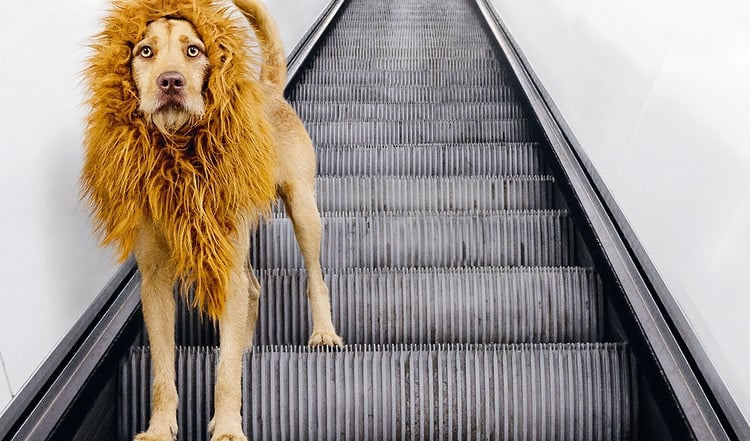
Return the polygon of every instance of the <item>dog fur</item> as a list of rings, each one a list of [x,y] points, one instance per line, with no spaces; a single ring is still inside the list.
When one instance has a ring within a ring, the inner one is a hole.
[[[309,345],[342,345],[332,323],[328,290],[322,278],[320,263],[320,220],[314,197],[315,160],[313,146],[299,118],[282,96],[286,74],[285,57],[275,25],[259,0],[234,0],[254,30],[263,59],[252,56],[250,35],[228,8],[210,0],[115,0],[101,32],[95,39],[85,76],[89,89],[89,113],[85,138],[85,157],[81,182],[103,242],[117,247],[122,259],[133,252],[142,275],[142,306],[152,352],[152,413],[148,430],[135,438],[140,441],[167,441],[176,437],[177,396],[174,367],[174,284],[194,288],[194,305],[219,323],[221,344],[215,392],[215,413],[211,424],[213,441],[244,441],[240,417],[242,352],[252,344],[261,289],[248,260],[251,231],[268,215],[277,195],[283,199],[309,272],[307,292],[313,324]]]

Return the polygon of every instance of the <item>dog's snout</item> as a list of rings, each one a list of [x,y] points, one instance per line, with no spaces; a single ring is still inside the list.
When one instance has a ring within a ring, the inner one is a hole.
[[[176,92],[184,88],[185,84],[185,77],[178,72],[170,71],[172,72],[165,72],[158,76],[157,81],[158,86],[162,91],[167,93]]]

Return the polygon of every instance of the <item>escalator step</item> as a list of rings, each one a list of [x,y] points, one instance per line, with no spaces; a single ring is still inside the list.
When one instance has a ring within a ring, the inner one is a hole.
[[[331,294],[333,317],[339,333],[348,344],[445,343],[598,342],[603,338],[603,297],[601,281],[592,270],[580,268],[462,268],[398,269],[377,269],[328,270],[323,273]],[[256,272],[262,290],[255,345],[301,345],[307,342],[311,328],[306,293],[307,273],[302,270],[269,270]],[[188,302],[179,300],[176,335],[178,344],[184,346],[218,346],[218,333],[213,325],[201,319]]]
[[[548,176],[530,177],[394,177],[360,177],[320,177],[316,179],[316,189],[318,208],[321,212],[446,211],[545,209],[552,208],[554,204],[554,179]],[[277,207],[277,212],[283,212],[283,203]]]
[[[444,34],[441,38],[430,38],[421,31],[408,33],[404,32],[383,34],[372,36],[374,32],[366,33],[357,33],[349,31],[334,30],[324,38],[321,49],[327,46],[338,47],[352,47],[369,46],[376,37],[378,42],[383,47],[424,48],[464,48],[468,46],[480,47],[489,45],[490,41],[484,34],[465,34],[449,36]]]
[[[574,266],[576,242],[572,221],[564,211],[525,212],[437,213],[380,213],[373,215],[362,213],[331,213],[322,215],[321,261],[324,268],[376,267],[483,266]],[[304,268],[290,221],[285,217],[277,217],[273,221],[261,225],[251,247],[251,262],[256,269]]]
[[[638,406],[635,365],[630,350],[622,344],[536,345],[355,346],[337,350],[312,350],[302,347],[259,347],[245,356],[243,382],[243,427],[250,439],[263,440],[289,439],[322,440],[372,439],[376,440],[483,439],[601,441],[634,439]],[[182,398],[178,416],[180,440],[208,441],[206,426],[213,410],[212,388],[218,351],[214,349],[180,348],[177,352],[178,390]],[[121,365],[120,388],[120,439],[129,440],[148,423],[150,382],[149,355],[147,349],[135,349]]]
[[[301,84],[288,93],[289,99],[293,101],[315,101],[322,105],[327,105],[331,103],[347,103],[352,101],[370,103],[389,103],[393,105],[403,103],[429,103],[433,104],[450,103],[505,102],[515,100],[515,92],[511,86],[485,86],[453,87],[413,86],[397,87],[369,86],[355,87],[336,85],[315,85]],[[456,123],[463,123],[466,121],[456,121]]]
[[[325,58],[327,57],[316,58],[309,61],[308,65],[310,69],[323,70],[426,70],[430,71],[441,70],[496,70],[501,68],[501,64],[495,59],[458,60],[446,59],[437,60],[435,59],[397,59],[391,60],[349,59]]]
[[[447,58],[458,59],[490,59],[495,57],[495,53],[491,47],[478,48],[467,47],[443,48],[432,48],[418,47],[406,48],[398,46],[375,46],[371,47],[363,46],[354,47],[326,45],[319,49],[316,55],[321,57],[342,58],[361,58],[384,59],[405,58],[428,59],[443,59]]]
[[[374,102],[340,103],[309,101],[294,101],[290,103],[306,123],[361,120],[368,121],[407,121],[411,122],[464,120],[465,121],[476,121],[508,119],[519,120],[525,117],[525,110],[520,104],[513,102],[482,103],[458,105],[454,104],[440,104],[414,103],[395,106],[391,104]]]
[[[498,176],[517,175],[537,175],[545,172],[543,158],[538,144],[534,143],[441,144],[384,145],[347,145],[329,146],[318,143],[316,150],[318,174],[322,176],[339,175],[438,176],[469,176],[492,175]]]
[[[433,39],[445,38],[446,39],[457,39],[466,38],[476,41],[481,41],[486,45],[491,43],[480,27],[468,27],[459,23],[455,27],[446,22],[434,21],[421,28],[416,28],[408,23],[403,22],[392,24],[386,21],[378,21],[376,22],[363,22],[336,28],[332,31],[331,35],[339,38],[346,37],[361,37],[364,35],[368,35],[376,39],[385,34],[394,37]]]
[[[399,71],[369,71],[347,70],[332,71],[310,70],[303,71],[299,76],[298,84],[322,85],[338,84],[343,85],[373,85],[396,86],[496,86],[509,84],[508,72],[501,69],[482,71],[453,71],[431,72]]]
[[[373,143],[378,144],[459,143],[510,142],[531,142],[535,140],[536,134],[533,124],[528,119],[517,119],[515,120],[466,121],[356,121],[310,122],[305,124],[310,136],[315,143],[328,145]]]

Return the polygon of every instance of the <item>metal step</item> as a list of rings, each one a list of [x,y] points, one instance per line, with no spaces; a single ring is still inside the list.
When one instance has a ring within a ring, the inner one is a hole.
[[[335,71],[313,70],[302,71],[297,84],[322,85],[338,84],[342,85],[373,86],[377,85],[388,86],[431,86],[435,87],[464,86],[496,86],[507,85],[509,81],[507,71],[501,69],[481,71],[450,71],[434,72],[395,70],[386,72],[382,71],[340,70]]]
[[[335,145],[340,144],[362,144],[366,143],[383,144],[455,143],[514,142],[532,142],[536,140],[536,130],[533,123],[526,119],[509,120],[461,121],[356,121],[308,122],[305,125],[313,141],[317,144]]]
[[[431,59],[395,59],[391,60],[375,59],[342,59],[327,57],[315,57],[308,64],[309,68],[319,70],[423,70],[427,71],[442,70],[447,70],[451,71],[464,69],[469,70],[496,70],[501,68],[501,64],[495,59],[479,59],[465,60],[443,59],[439,60]]]
[[[464,39],[456,37],[453,38],[415,39],[413,34],[402,33],[398,34],[379,35],[378,39],[378,43],[385,47],[420,48],[459,48],[466,47],[467,43],[472,43],[476,45],[487,45],[491,42],[483,34],[466,35]],[[324,38],[325,44],[320,47],[319,51],[328,46],[345,48],[367,46],[367,44],[372,42],[372,35],[363,34],[357,34],[337,35],[334,31]]]
[[[624,344],[557,344],[553,345],[526,345],[354,346],[339,350],[312,350],[301,347],[257,347],[244,359],[242,416],[245,431],[250,439],[261,440],[429,440],[485,439],[602,441],[635,439],[638,411],[637,374],[632,354]],[[208,441],[207,424],[213,413],[213,388],[218,350],[203,348],[178,348],[177,353],[177,384],[181,400],[178,414],[179,440]],[[147,349],[134,349],[122,365],[120,380],[119,435],[121,440],[129,440],[146,426],[149,417],[150,387],[149,353]]]
[[[485,177],[413,177],[350,176],[346,177],[320,177],[316,179],[316,193],[319,212],[368,212],[459,211],[549,209],[554,208],[554,179],[549,176]],[[277,206],[276,212],[283,212],[283,203]]]
[[[441,104],[448,103],[487,103],[512,101],[516,99],[515,92],[510,86],[476,86],[454,87],[414,86],[386,86],[372,86],[352,87],[337,85],[315,85],[301,84],[287,94],[290,101],[315,101],[322,105],[327,105],[333,103],[363,102],[368,103],[372,102],[389,103],[393,105],[417,103]],[[457,124],[463,123],[466,121],[451,121]]]
[[[383,46],[366,47],[366,46],[338,46],[327,45],[320,48],[316,55],[321,57],[342,58],[398,59],[403,58],[428,59],[443,59],[447,58],[456,59],[491,59],[495,57],[493,49],[489,47],[474,48],[465,46],[461,47],[443,48],[415,47]]]
[[[338,32],[334,31],[324,39],[325,43],[321,48],[329,45],[335,47],[351,47],[366,46],[372,43],[375,37],[382,46],[391,47],[391,46],[409,48],[454,48],[466,47],[466,45],[483,46],[490,45],[490,41],[484,34],[452,35],[442,35],[442,37],[432,37],[422,34],[419,35],[415,32],[398,32],[400,33],[389,32],[386,36],[382,31],[377,36],[375,32],[368,33]]]
[[[489,41],[481,28],[477,27],[477,29],[470,28],[460,23],[454,25],[444,22],[434,21],[427,26],[420,28],[415,28],[412,23],[407,22],[395,23],[391,24],[387,22],[366,22],[358,23],[348,26],[334,29],[331,34],[338,37],[345,36],[356,36],[371,35],[374,37],[378,37],[386,32],[395,36],[409,36],[413,38],[423,38],[428,39],[445,38],[452,39],[464,37],[474,38],[478,40],[484,40],[487,44]]]
[[[520,175],[536,175],[547,173],[538,143],[490,143],[385,145],[362,144],[334,145],[316,144],[317,169],[320,176],[378,175],[397,176],[473,176],[488,175],[497,176]]]
[[[572,222],[565,211],[450,213],[379,213],[375,215],[360,213],[322,214],[321,263],[328,268],[427,267],[504,266],[566,266],[575,265],[576,240]],[[260,226],[251,246],[251,262],[256,269],[300,269],[305,267],[295,239],[291,223],[285,216]]]
[[[603,289],[598,277],[591,269],[573,267],[559,268],[401,268],[326,270],[323,274],[331,295],[333,317],[339,333],[348,344],[464,343],[583,342],[600,342],[603,337]],[[307,342],[311,328],[306,293],[307,273],[303,270],[266,270],[256,272],[261,288],[260,308],[255,341],[256,345],[302,345]],[[216,326],[195,312],[189,303],[181,299],[178,303],[176,339],[181,346],[215,346],[220,343]]]
[[[311,101],[291,101],[290,103],[297,111],[300,117],[309,124],[314,122],[355,121],[400,121],[404,122],[451,121],[519,120],[525,117],[526,113],[524,107],[516,102],[476,103],[460,105],[451,103],[407,103],[397,106],[387,103],[369,103],[365,102],[349,103],[338,103]]]

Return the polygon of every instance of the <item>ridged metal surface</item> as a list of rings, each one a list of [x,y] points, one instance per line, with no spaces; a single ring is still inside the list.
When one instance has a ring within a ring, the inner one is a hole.
[[[326,214],[322,216],[321,262],[324,267],[335,268],[376,267],[483,266],[567,266],[575,263],[575,237],[571,220],[564,211],[523,212],[484,212],[480,214],[448,213],[381,213],[374,215],[359,213]],[[303,261],[295,239],[291,222],[284,216],[261,226],[251,245],[251,262],[257,269],[274,269],[304,268]]]
[[[502,178],[490,177],[388,177],[357,176],[353,177],[320,177],[316,179],[316,191],[318,208],[321,212],[446,211],[545,209],[552,207],[554,198],[554,179],[548,176],[527,176]],[[283,211],[283,204],[279,204],[277,211]]]
[[[515,120],[455,121],[379,121],[375,122],[363,121],[307,122],[306,126],[313,142],[330,145],[355,143],[360,144],[370,143],[379,144],[434,143],[472,143],[495,142],[523,142],[533,138],[533,125],[526,119]]]
[[[471,103],[485,101],[509,101],[515,99],[515,91],[509,86],[471,86],[458,88],[454,87],[416,86],[407,86],[403,87],[395,86],[388,87],[376,86],[368,86],[354,87],[335,85],[312,85],[302,84],[289,92],[289,99],[295,101],[312,100],[324,105],[328,102],[336,103],[353,101],[362,102],[403,103]],[[469,123],[472,121],[455,121],[455,123]]]
[[[414,37],[414,31],[410,35],[407,33],[382,33],[378,38],[379,43],[385,46],[399,47],[405,50],[414,49],[419,49],[427,47],[432,48],[448,48],[463,47],[462,43],[466,45],[487,45],[491,44],[489,39],[484,34],[467,34],[454,38],[429,38],[429,35],[423,34],[423,39],[418,39]],[[353,47],[371,44],[374,39],[370,36],[364,35],[349,31],[339,30],[337,29],[328,36],[325,41],[325,45],[329,45],[335,47]]]
[[[480,103],[468,105],[411,103],[400,106],[395,106],[385,103],[323,103],[315,101],[299,101],[291,103],[300,116],[310,123],[314,122],[356,120],[391,121],[450,121],[459,119],[472,120],[492,120],[505,119],[518,120],[523,119],[525,113],[523,107],[514,102],[489,104]]]
[[[491,69],[496,70],[501,66],[497,60],[493,59],[481,59],[459,60],[443,59],[439,60],[419,59],[396,59],[390,60],[368,59],[348,59],[326,58],[314,58],[310,63],[310,68],[325,70],[351,70],[355,69],[360,70],[433,70],[437,69],[458,70],[464,69],[479,70]]]
[[[322,176],[333,175],[343,176],[356,175],[422,176],[435,176],[526,175],[541,174],[546,170],[543,161],[543,157],[538,144],[534,143],[441,144],[383,145],[368,144],[364,145],[343,145],[333,146],[317,144],[318,174]]]
[[[603,338],[603,293],[601,283],[593,270],[578,268],[497,268],[359,269],[347,270],[326,270],[323,275],[331,294],[333,316],[339,332],[349,344],[449,343],[598,342]],[[256,332],[255,345],[301,345],[307,342],[311,328],[306,293],[307,274],[302,270],[269,270],[256,272],[261,288],[260,312]],[[187,302],[181,300],[178,304],[177,323],[190,323],[177,329],[177,343],[184,346],[218,345],[218,331],[209,323],[201,320]]]
[[[636,370],[628,348],[620,344],[574,344],[566,345],[356,346],[337,351],[317,351],[296,347],[259,347],[245,357],[243,389],[243,421],[249,438],[257,440],[449,440],[472,439],[601,441],[634,439],[637,410]],[[207,441],[206,423],[210,417],[216,350],[182,348],[177,351],[179,393],[194,399],[182,399],[179,414],[180,440]],[[129,439],[146,425],[148,414],[148,351],[136,349],[122,365],[120,439]]]
[[[387,84],[399,86],[460,86],[464,85],[487,86],[505,85],[510,81],[508,72],[502,68],[493,70],[471,71],[452,71],[436,72],[401,70],[381,71],[341,70],[336,71],[308,70],[300,74],[299,84],[317,84],[321,85],[334,84],[366,85],[371,84]]]

